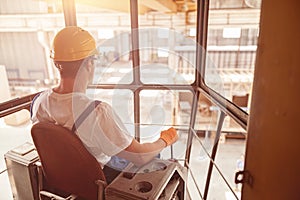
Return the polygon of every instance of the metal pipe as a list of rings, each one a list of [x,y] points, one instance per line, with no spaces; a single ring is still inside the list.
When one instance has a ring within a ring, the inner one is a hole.
[[[207,199],[208,192],[210,183],[211,177],[213,166],[214,165],[213,162],[215,159],[216,154],[217,152],[219,141],[219,140],[221,133],[222,126],[225,118],[225,114],[222,110],[221,113],[219,117],[217,129],[215,138],[214,143],[214,144],[211,155],[211,159],[208,170],[206,182],[203,198],[205,200]]]
[[[230,101],[222,96],[218,93],[211,89],[203,83],[201,83],[201,87],[198,89],[201,91],[201,95],[202,94],[209,98],[224,112],[231,117],[245,130],[247,129],[248,117],[249,117],[247,112],[246,112]]]
[[[185,161],[186,159],[185,165],[186,168],[187,166],[186,164],[189,164],[191,152],[191,150],[193,139],[193,135],[192,130],[194,127],[196,119],[197,110],[198,106],[198,102],[199,96],[200,95],[199,90],[196,90],[194,93],[193,97],[192,108],[190,118],[190,124],[188,134],[187,144],[186,148]]]

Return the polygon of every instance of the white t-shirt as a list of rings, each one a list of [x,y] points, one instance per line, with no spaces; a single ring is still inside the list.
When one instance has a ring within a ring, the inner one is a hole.
[[[128,132],[121,120],[113,110],[111,106],[105,102],[101,102],[88,116],[77,129],[76,133],[88,150],[98,161],[103,167],[110,159],[110,157],[120,152],[131,144],[133,137]],[[49,122],[61,125],[71,130],[74,122],[79,116],[94,100],[90,99],[83,93],[78,93],[58,94],[51,89],[43,92],[35,99],[32,108],[32,119],[33,123],[40,121],[41,122]]]

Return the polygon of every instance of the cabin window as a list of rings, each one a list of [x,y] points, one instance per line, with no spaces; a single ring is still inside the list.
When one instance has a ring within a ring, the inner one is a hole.
[[[0,13],[0,108],[3,115],[0,119],[0,152],[2,156],[11,149],[31,140],[30,131],[31,123],[28,116],[28,111],[22,111],[27,121],[13,125],[8,123],[6,114],[10,108],[17,108],[24,100],[29,106],[33,94],[55,86],[59,80],[59,75],[50,57],[51,43],[56,33],[65,26],[77,25],[87,30],[96,38],[99,54],[94,62],[96,66],[92,83],[88,86],[87,95],[92,98],[107,102],[116,110],[130,132],[141,142],[145,142],[157,139],[161,130],[173,126],[178,130],[179,140],[174,146],[166,148],[161,154],[162,159],[176,159],[183,165],[189,168],[188,191],[192,199],[240,199],[241,186],[234,183],[235,172],[243,169],[246,141],[246,130],[249,111],[257,44],[260,9],[260,1],[224,1],[220,0],[208,1],[177,0],[152,1],[121,0],[118,5],[104,1],[77,1],[73,5],[71,1],[1,0]],[[0,162],[0,183],[6,183],[5,190],[10,190],[3,158]],[[10,191],[2,191],[0,187],[0,194],[12,195]],[[6,102],[11,100],[12,104]]]

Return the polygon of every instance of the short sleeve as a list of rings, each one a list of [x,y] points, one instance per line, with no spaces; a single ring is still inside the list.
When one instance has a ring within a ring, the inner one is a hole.
[[[101,144],[102,144],[102,149],[105,154],[110,156],[115,155],[123,150],[128,147],[131,143],[133,139],[133,138],[129,133],[126,128],[124,124],[121,120],[119,116],[117,115],[109,104],[103,102],[96,108],[96,112],[98,125],[102,131],[103,135]]]

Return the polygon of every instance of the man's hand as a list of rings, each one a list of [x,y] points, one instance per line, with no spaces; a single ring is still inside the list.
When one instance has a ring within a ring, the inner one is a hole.
[[[162,131],[160,135],[160,137],[166,144],[168,146],[172,144],[177,141],[178,137],[178,136],[176,131],[177,130],[172,127],[167,130]]]

